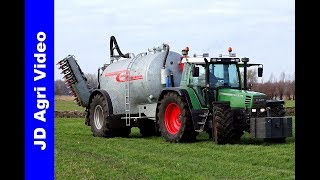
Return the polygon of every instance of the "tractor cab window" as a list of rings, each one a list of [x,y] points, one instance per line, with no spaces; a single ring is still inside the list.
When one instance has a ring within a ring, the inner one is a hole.
[[[240,88],[239,78],[238,74],[238,70],[236,64],[210,64],[209,67],[209,81],[210,87],[216,88],[222,86],[232,88]]]
[[[193,66],[198,67],[199,67],[199,76],[197,77],[193,77],[191,74],[190,79],[190,85],[195,86],[205,87],[205,66],[203,65],[196,64]]]

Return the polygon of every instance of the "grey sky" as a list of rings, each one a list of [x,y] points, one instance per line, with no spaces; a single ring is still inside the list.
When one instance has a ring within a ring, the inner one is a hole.
[[[180,53],[183,48],[187,46],[191,49],[189,54],[208,52],[212,56],[216,56],[221,53],[227,54],[227,49],[230,45],[238,56],[250,57],[250,63],[264,63],[264,81],[268,80],[272,72],[278,78],[281,72],[293,74],[295,70],[295,5],[293,0],[270,0],[266,1],[248,0],[203,0],[199,1],[193,0],[125,0],[110,1],[104,0],[55,0],[55,63],[70,54],[75,56],[84,73],[97,73],[97,68],[109,62],[109,39],[111,35],[115,36],[123,53],[130,52],[136,54],[147,51],[147,49],[165,43],[169,44],[171,50]],[[61,79],[60,71],[55,65],[55,79]]]

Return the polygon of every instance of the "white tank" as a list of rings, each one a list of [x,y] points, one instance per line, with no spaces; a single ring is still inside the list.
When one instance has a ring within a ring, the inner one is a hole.
[[[129,83],[130,91],[130,106],[131,114],[138,114],[138,109],[137,105],[157,102],[159,96],[161,91],[166,85],[164,79],[161,82],[161,70],[163,66],[166,51],[162,49],[158,49],[148,53],[144,53],[136,59],[132,58],[123,59],[112,63],[105,68],[100,77],[100,88],[105,90],[109,93],[113,107],[113,114],[125,114],[125,85]],[[165,74],[162,73],[163,78],[168,75],[173,74],[173,82],[175,87],[180,86],[181,77],[180,60],[181,55],[175,52],[169,51],[166,62]],[[128,66],[131,61],[133,61],[130,72],[130,82],[126,82],[126,74]]]

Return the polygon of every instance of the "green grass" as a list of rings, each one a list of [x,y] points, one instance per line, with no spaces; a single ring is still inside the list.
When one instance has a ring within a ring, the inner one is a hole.
[[[285,100],[285,106],[288,107],[295,107],[295,100]]]
[[[103,138],[93,137],[90,128],[84,124],[83,118],[55,118],[55,179],[150,179],[294,179],[295,171],[294,156],[295,158],[295,138],[287,138],[287,143],[283,144],[267,144],[262,141],[251,139],[248,134],[244,135],[240,144],[232,145],[217,145],[207,138],[207,134],[202,133],[197,137],[198,141],[194,143],[169,143],[164,141],[161,137],[141,138],[137,128],[133,128],[129,138]]]
[[[77,105],[76,102],[68,100],[71,98],[67,98],[69,99],[67,100],[56,98],[55,101],[55,110],[58,111],[70,111],[75,110],[80,111],[84,111],[84,108],[80,106]],[[285,100],[285,106],[288,107],[295,107],[295,100]]]
[[[76,102],[67,100],[55,100],[55,111],[73,111],[75,110],[80,111],[84,111],[84,108],[80,106],[77,105]]]

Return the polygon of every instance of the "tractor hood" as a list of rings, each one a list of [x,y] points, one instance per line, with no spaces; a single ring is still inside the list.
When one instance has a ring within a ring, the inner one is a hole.
[[[265,107],[266,101],[267,96],[265,94],[257,92],[244,90],[232,89],[219,89],[218,92],[218,101],[229,101],[232,108],[243,108],[248,107],[246,108],[261,107]]]

